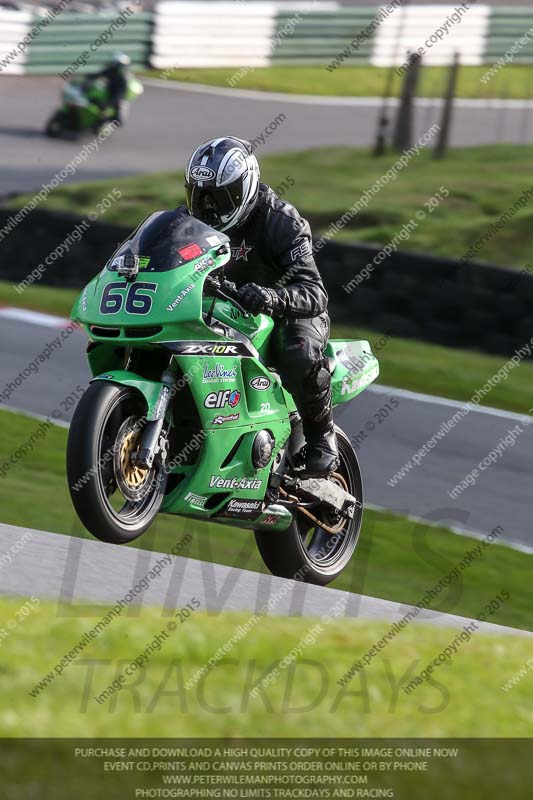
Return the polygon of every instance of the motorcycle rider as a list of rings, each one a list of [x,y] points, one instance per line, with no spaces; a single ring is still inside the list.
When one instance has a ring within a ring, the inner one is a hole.
[[[306,444],[304,452],[306,473],[314,478],[326,475],[338,468],[339,460],[332,410],[331,377],[324,351],[329,338],[330,324],[327,308],[328,298],[313,255],[310,225],[291,204],[279,198],[271,188],[260,181],[259,166],[250,142],[232,136],[208,140],[195,149],[186,167],[185,179],[186,203],[190,214],[230,237],[232,258],[227,275],[239,288],[239,302],[249,313],[269,313],[275,320],[272,357],[286,388],[293,396],[302,420]]]
[[[90,79],[105,78],[107,85],[107,100],[113,109],[113,120],[122,125],[124,103],[130,78],[130,72],[129,67],[131,63],[131,58],[124,53],[116,51],[113,55],[110,63],[102,70],[89,76]]]

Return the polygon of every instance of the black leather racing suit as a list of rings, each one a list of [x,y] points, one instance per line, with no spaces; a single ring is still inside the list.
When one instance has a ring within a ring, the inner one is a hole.
[[[114,119],[122,124],[122,113],[124,100],[126,96],[129,78],[129,70],[124,65],[118,64],[112,64],[100,71],[91,75],[91,78],[104,78],[107,84],[108,100],[114,111]]]
[[[323,353],[329,337],[330,322],[327,311],[328,297],[312,253],[312,238],[309,224],[291,204],[279,198],[270,187],[261,183],[257,206],[242,226],[233,228],[226,232],[231,242],[232,258],[226,269],[228,279],[234,281],[238,287],[250,282],[277,290],[284,305],[283,316],[276,315],[271,355],[272,365],[277,367],[284,385],[293,396],[303,421],[306,438],[319,435],[331,421],[331,377]]]

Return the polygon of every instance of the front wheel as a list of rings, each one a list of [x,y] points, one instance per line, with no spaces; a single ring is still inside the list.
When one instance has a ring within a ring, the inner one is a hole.
[[[68,119],[66,113],[60,110],[55,113],[48,121],[46,125],[45,132],[48,137],[55,138],[63,136],[68,130]]]
[[[70,426],[67,447],[67,478],[72,501],[81,521],[94,536],[104,542],[119,544],[130,542],[138,537],[149,527],[159,510],[163,499],[167,476],[163,465],[156,458],[151,469],[145,469],[135,466],[133,458],[140,444],[145,416],[145,403],[141,396],[131,388],[95,380],[89,387],[78,404]]]
[[[313,509],[314,515],[327,526],[328,530],[313,521],[301,511],[294,511],[294,519],[288,530],[280,532],[255,531],[256,543],[265,564],[272,573],[277,576],[324,586],[336,579],[348,564],[356,546],[362,522],[363,510],[362,480],[357,457],[346,434],[336,426],[340,460],[339,468],[329,479],[337,483],[358,500],[353,519],[346,520],[340,518],[331,510],[324,508]]]

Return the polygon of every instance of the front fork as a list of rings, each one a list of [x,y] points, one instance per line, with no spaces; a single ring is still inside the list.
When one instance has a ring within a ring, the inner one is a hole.
[[[166,370],[161,377],[162,384],[158,399],[151,415],[151,419],[147,420],[143,433],[140,447],[134,458],[136,467],[151,469],[156,455],[160,454],[162,462],[165,463],[168,453],[168,441],[164,428],[165,418],[172,396],[172,390],[175,380],[175,376],[170,370]]]

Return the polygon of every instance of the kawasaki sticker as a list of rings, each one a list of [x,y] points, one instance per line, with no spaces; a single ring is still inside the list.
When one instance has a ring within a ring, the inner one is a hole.
[[[237,499],[232,499],[224,509],[220,513],[218,516],[254,520],[261,514],[262,501],[257,500]]]

